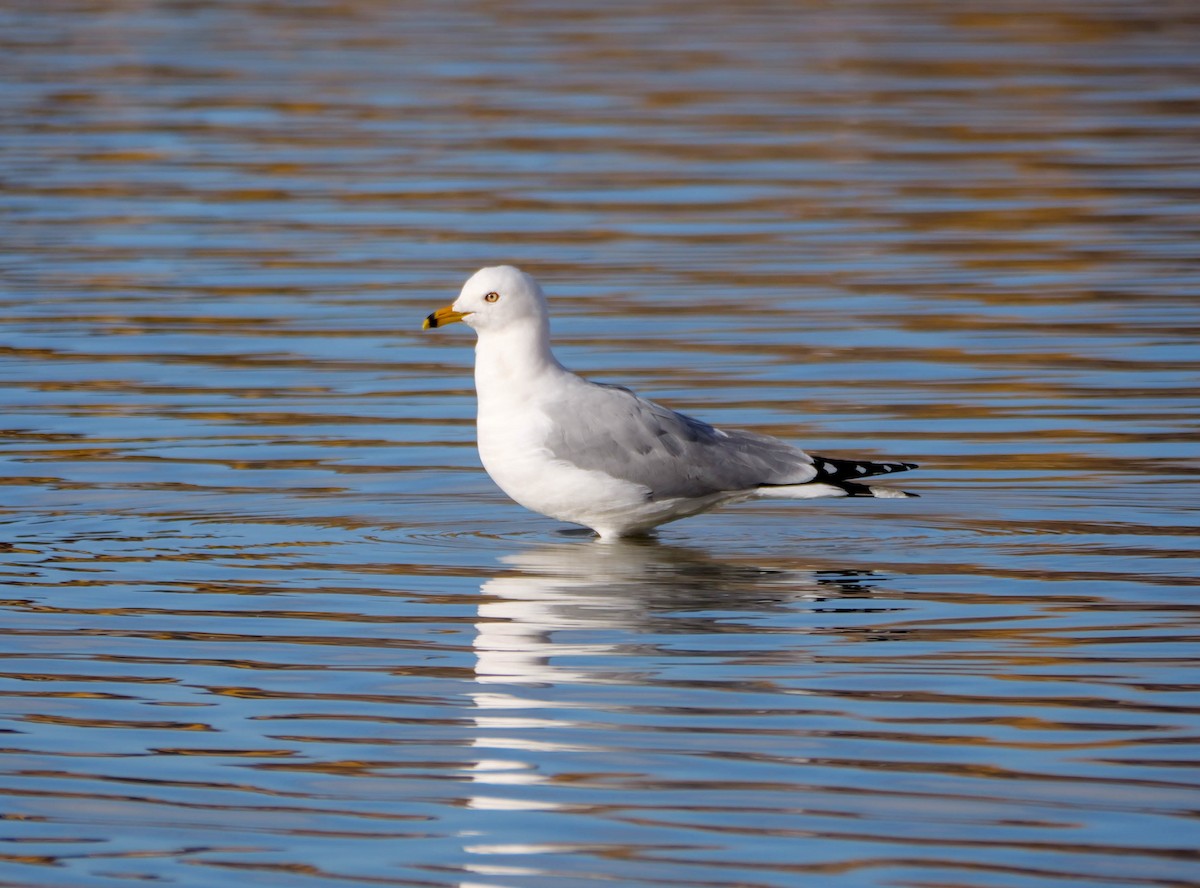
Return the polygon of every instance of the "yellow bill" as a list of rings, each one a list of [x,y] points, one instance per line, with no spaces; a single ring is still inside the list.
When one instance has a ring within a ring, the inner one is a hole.
[[[422,326],[422,330],[441,327],[453,323],[462,321],[470,312],[459,312],[454,310],[452,306],[445,306],[428,315],[424,320]]]

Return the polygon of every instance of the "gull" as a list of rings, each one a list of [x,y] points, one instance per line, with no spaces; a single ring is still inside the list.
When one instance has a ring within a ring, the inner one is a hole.
[[[777,438],[742,430],[723,430],[640,397],[626,387],[589,381],[564,367],[551,352],[548,301],[535,278],[508,265],[480,269],[467,281],[455,302],[428,315],[421,326],[426,330],[462,321],[476,331],[477,444],[483,467],[503,492],[523,507],[555,519],[591,528],[603,539],[637,536],[665,523],[752,498],[802,499],[856,496],[907,498],[916,494],[862,483],[861,479],[913,469],[916,464],[837,459],[812,455]]]

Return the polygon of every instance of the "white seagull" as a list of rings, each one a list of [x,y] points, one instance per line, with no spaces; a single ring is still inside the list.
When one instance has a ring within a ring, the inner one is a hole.
[[[759,497],[799,499],[854,496],[905,498],[916,494],[861,483],[861,479],[916,468],[913,463],[880,463],[813,456],[777,438],[742,430],[723,430],[640,397],[624,387],[592,382],[566,369],[551,352],[548,302],[535,278],[511,266],[482,268],[467,281],[455,302],[428,315],[423,330],[462,321],[477,332],[475,379],[478,403],[477,440],[482,464],[495,483],[513,500],[532,511],[593,529],[602,539],[639,535],[656,526],[731,503]]]

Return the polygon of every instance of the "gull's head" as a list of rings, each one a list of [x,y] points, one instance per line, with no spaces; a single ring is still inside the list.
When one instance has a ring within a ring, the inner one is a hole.
[[[423,323],[423,329],[434,328],[461,321],[481,332],[522,324],[546,325],[547,312],[545,296],[534,278],[512,266],[497,266],[480,269],[466,282],[454,303],[430,314]]]

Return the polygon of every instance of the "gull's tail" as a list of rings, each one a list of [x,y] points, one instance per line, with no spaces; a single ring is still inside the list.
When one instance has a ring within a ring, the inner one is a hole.
[[[762,485],[758,488],[759,495],[767,497],[794,498],[810,498],[860,496],[883,498],[910,498],[919,494],[888,487],[877,486],[861,483],[861,479],[907,471],[919,467],[912,463],[887,463],[829,458],[810,454],[817,473],[810,481],[802,484]]]

